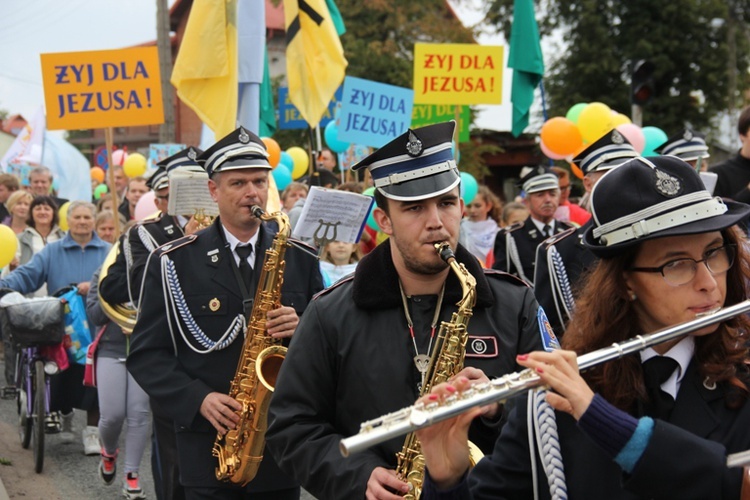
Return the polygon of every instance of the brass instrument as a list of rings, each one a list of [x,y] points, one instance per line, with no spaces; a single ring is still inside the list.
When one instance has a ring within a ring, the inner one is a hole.
[[[503,401],[541,385],[540,377],[532,370],[527,369],[495,379],[487,383],[478,384],[463,393],[446,398],[443,403],[417,404],[361,424],[361,428],[359,434],[340,440],[340,450],[343,456],[358,452],[385,441],[454,417],[474,407]],[[734,305],[699,315],[693,320],[649,334],[640,335],[628,340],[582,355],[577,358],[579,370],[584,371],[601,364],[667,341],[683,337],[690,333],[750,311],[750,300],[746,300]]]
[[[443,321],[440,326],[435,349],[430,361],[420,396],[428,394],[435,385],[445,382],[464,368],[465,350],[468,339],[467,325],[472,315],[472,310],[476,302],[476,280],[467,270],[463,264],[457,263],[454,254],[447,241],[434,246],[442,259],[448,264],[457,277],[462,287],[462,298],[457,304],[458,310],[452,314],[450,322]],[[398,464],[396,469],[398,476],[409,484],[409,491],[403,498],[410,500],[420,499],[424,475],[424,459],[421,452],[421,444],[413,431],[407,436],[401,452],[397,453]],[[478,448],[470,443],[471,462],[474,466],[482,456]]]
[[[103,312],[128,335],[132,333],[137,319],[138,310],[131,305],[121,304],[110,304],[99,295],[99,301]],[[120,250],[120,242],[119,238],[111,248],[102,265],[98,283],[99,287],[108,274],[109,267],[113,265]]]
[[[281,345],[281,339],[275,339],[266,333],[267,312],[280,307],[281,290],[285,265],[284,255],[289,245],[288,240],[291,233],[291,227],[287,215],[281,212],[266,214],[259,206],[253,206],[251,210],[255,216],[265,221],[276,220],[280,228],[270,248],[266,251],[244,344],[236,373],[230,385],[229,396],[241,403],[243,407],[239,413],[240,419],[235,428],[224,435],[217,435],[212,452],[218,459],[219,464],[215,471],[217,479],[224,480],[244,486],[255,477],[263,457],[268,409],[279,371],[287,349]]]

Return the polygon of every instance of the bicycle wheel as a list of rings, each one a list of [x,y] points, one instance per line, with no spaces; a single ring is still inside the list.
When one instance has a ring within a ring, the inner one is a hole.
[[[46,405],[46,384],[44,368],[44,362],[37,359],[34,363],[34,397],[33,420],[33,432],[32,430],[34,445],[33,450],[34,454],[35,470],[38,474],[42,472],[44,459],[44,450]]]
[[[22,446],[25,450],[29,448],[31,441],[33,419],[29,410],[29,397],[28,390],[30,386],[28,382],[28,373],[26,363],[26,357],[22,356],[19,361],[20,367],[19,379],[17,382],[17,405],[19,432]]]

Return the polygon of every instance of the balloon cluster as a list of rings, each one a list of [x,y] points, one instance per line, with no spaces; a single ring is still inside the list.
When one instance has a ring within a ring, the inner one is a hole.
[[[261,138],[269,154],[268,160],[270,165],[273,167],[272,174],[277,187],[280,191],[285,189],[293,180],[302,177],[307,171],[310,160],[307,151],[300,147],[292,147],[283,152],[278,143],[274,139],[267,137]]]
[[[543,124],[540,135],[542,152],[549,158],[556,160],[565,159],[569,161],[582,150],[615,128],[631,143],[638,153],[644,156],[652,156],[657,154],[653,151],[668,139],[666,133],[657,127],[649,126],[642,128],[632,123],[630,119],[625,115],[609,108],[606,104],[598,102],[576,104],[569,109],[565,117],[554,117],[549,119]]]

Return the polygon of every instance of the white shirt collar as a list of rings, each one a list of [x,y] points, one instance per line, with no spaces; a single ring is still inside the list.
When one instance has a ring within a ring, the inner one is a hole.
[[[548,223],[546,224],[542,222],[537,220],[532,216],[529,217],[539,232],[540,235],[543,235],[544,231],[543,232],[544,228],[545,225],[549,225],[550,229],[550,234],[554,234],[555,226],[555,220],[553,219]]]
[[[239,265],[239,257],[235,250],[237,246],[252,246],[254,251],[259,235],[259,230],[256,231],[249,241],[245,242],[241,241],[231,233],[221,224],[222,232],[223,230],[226,241],[229,245],[237,265]],[[249,259],[249,264],[254,268],[254,260],[255,256],[253,252]]]
[[[662,390],[676,399],[680,386],[694,353],[695,347],[694,337],[688,335],[663,355],[673,359],[678,362],[679,366],[665,382],[661,386]],[[652,348],[648,348],[640,352],[642,364],[653,357],[660,355]]]

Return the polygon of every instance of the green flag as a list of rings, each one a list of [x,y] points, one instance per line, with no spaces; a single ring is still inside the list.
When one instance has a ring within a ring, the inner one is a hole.
[[[343,35],[346,31],[342,16],[334,1],[335,0],[326,0],[326,4],[330,13],[332,21],[335,27],[337,33],[339,37]]]
[[[271,83],[269,73],[268,53],[266,49],[264,60],[264,74],[260,89],[260,106],[259,135],[262,137],[272,137],[277,129],[276,114]]]
[[[540,43],[540,38],[534,10],[533,0],[514,0],[514,15],[510,40],[510,50],[508,66],[514,69],[512,81],[511,99],[513,106],[512,134],[517,138],[529,124],[529,112],[534,96],[534,91],[541,80],[544,73],[544,65]]]

